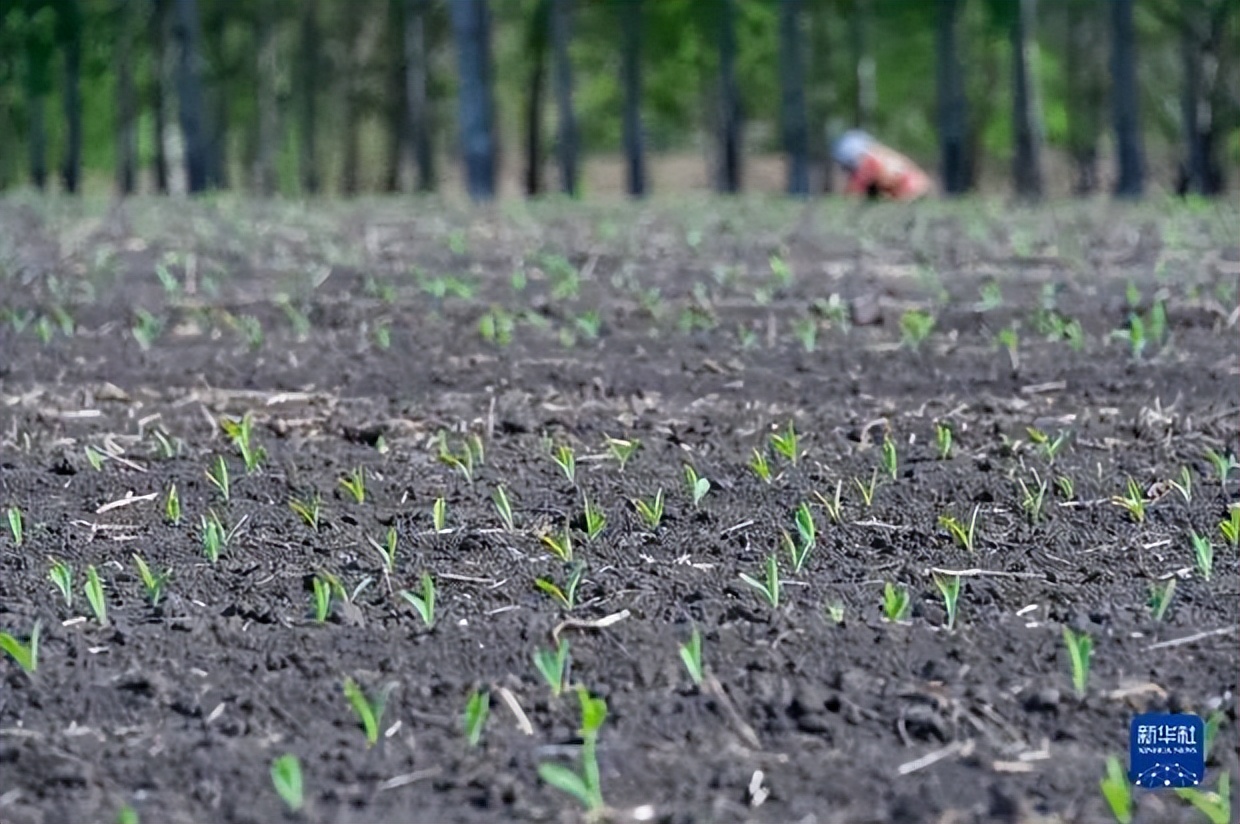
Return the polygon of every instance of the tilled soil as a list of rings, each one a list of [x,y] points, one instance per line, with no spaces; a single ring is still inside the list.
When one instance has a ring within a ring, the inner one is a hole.
[[[305,207],[232,201],[95,206],[17,198],[0,202],[0,501],[24,513],[24,541],[0,532],[0,628],[23,638],[42,622],[38,672],[0,661],[0,822],[111,822],[128,805],[146,822],[485,822],[578,820],[577,802],[538,780],[540,762],[578,763],[577,696],[553,697],[531,659],[560,637],[570,643],[570,680],[608,702],[598,750],[603,796],[613,820],[682,822],[1099,822],[1111,820],[1097,787],[1109,754],[1126,761],[1128,721],[1136,711],[1196,711],[1220,722],[1206,784],[1236,768],[1237,554],[1218,531],[1240,479],[1223,487],[1205,454],[1237,452],[1236,300],[1240,258],[1235,207],[1073,205],[1027,211],[970,204],[905,208],[753,201],[577,207],[561,204],[480,211],[395,201]],[[583,575],[570,613],[534,586],[538,577],[565,584],[575,566],[555,560],[540,537],[569,527]],[[301,758],[307,808],[287,815],[269,777],[271,759],[287,752]],[[346,676],[387,700],[373,748],[341,692]],[[780,543],[802,501],[816,517],[817,543],[798,573]],[[1138,793],[1137,822],[1203,821],[1174,794]],[[219,423],[249,414],[266,460],[250,474]],[[1084,696],[1074,693],[1063,628],[1091,635],[1096,646]],[[489,694],[491,713],[478,747],[468,746],[460,717],[473,689]],[[312,616],[312,579],[331,572],[347,591],[321,625]],[[437,582],[437,621],[429,630],[399,591],[417,590],[424,571]],[[234,535],[215,564],[203,556],[200,519],[213,512]],[[781,601],[773,608],[740,575],[759,576],[772,552],[780,561]],[[932,570],[962,573],[959,615],[951,631]],[[171,572],[161,604],[151,607],[131,558]],[[484,450],[471,479],[438,458],[441,442],[460,455],[474,435]],[[698,628],[708,677],[695,687],[677,651]],[[107,626],[93,618],[81,587],[92,564],[105,582]],[[939,518],[977,513],[974,549],[955,545]],[[908,588],[910,614],[889,622],[881,609],[885,584]],[[47,577],[53,557],[73,566],[76,589],[68,605]],[[1114,502],[1131,479],[1150,500],[1140,522]],[[1189,542],[1192,530],[1213,541],[1214,574],[1206,581]],[[1139,356],[1118,336],[1136,312],[1151,339]],[[663,521],[650,528],[631,502],[665,494]],[[584,499],[607,515],[602,533],[587,541],[581,513]],[[229,500],[206,479],[219,455],[231,471]],[[770,444],[792,422],[798,437],[795,464]],[[1150,614],[1151,587],[1176,586],[1162,621]],[[392,527],[399,540],[390,576],[375,549]],[[514,529],[504,527],[492,499],[501,484],[513,504]],[[695,507],[684,479],[688,464],[711,485]],[[356,503],[338,481],[360,466],[366,499]],[[322,498],[317,531],[288,505]],[[575,483],[551,459],[562,444],[576,452]],[[902,332],[920,316],[936,320],[918,347]],[[622,469],[606,438],[641,442]],[[880,467],[885,436],[899,455],[894,477]],[[1193,480],[1188,496],[1165,484],[1185,467]],[[446,530],[432,529],[432,503],[444,498]],[[770,461],[769,483],[750,468],[756,450]],[[165,516],[173,484],[183,512],[179,524]],[[1065,440],[1053,456],[1029,428]],[[939,455],[937,426],[953,431],[950,455]],[[1040,511],[1022,505],[1046,484]],[[827,512],[839,486],[840,522]]]

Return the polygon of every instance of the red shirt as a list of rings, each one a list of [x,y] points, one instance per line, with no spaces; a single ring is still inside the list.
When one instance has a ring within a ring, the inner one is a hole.
[[[880,144],[875,144],[865,151],[847,183],[846,191],[851,194],[865,193],[873,187],[883,196],[898,200],[914,200],[927,194],[933,188],[930,178],[908,158]]]

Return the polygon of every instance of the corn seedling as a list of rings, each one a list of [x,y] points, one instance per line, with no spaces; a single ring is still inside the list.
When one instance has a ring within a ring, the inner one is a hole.
[[[1219,480],[1222,491],[1226,492],[1228,480],[1231,472],[1240,467],[1240,463],[1237,463],[1235,456],[1231,454],[1223,455],[1211,449],[1207,449],[1205,455],[1214,469],[1215,473]]]
[[[1229,508],[1229,517],[1218,524],[1218,528],[1225,541],[1234,548],[1237,548],[1240,543],[1240,504],[1232,504]]]
[[[947,616],[947,628],[949,632],[954,629],[958,612],[958,605],[962,579],[960,575],[942,575],[934,572],[934,581],[942,596]]]
[[[575,485],[576,482],[576,466],[574,449],[567,445],[559,445],[552,454],[552,458],[568,480]]]
[[[49,578],[57,588],[65,602],[66,607],[71,607],[73,599],[73,571],[71,566],[61,560],[49,559],[51,565],[49,569]]]
[[[294,754],[284,754],[273,760],[270,767],[270,772],[273,786],[276,792],[291,812],[299,812],[304,806],[303,782],[300,761]]]
[[[701,501],[709,491],[711,487],[710,481],[706,478],[699,475],[691,465],[685,464],[684,471],[687,486],[689,490],[693,506],[698,507]]]
[[[571,562],[573,558],[573,548],[570,528],[566,525],[564,532],[559,535],[552,533],[546,533],[539,536],[542,542],[560,561]]]
[[[1145,321],[1137,312],[1132,312],[1129,317],[1129,323],[1127,328],[1113,331],[1111,337],[1128,342],[1132,359],[1137,361],[1141,358],[1149,339],[1147,334]]]
[[[818,331],[818,324],[816,319],[812,317],[805,317],[793,320],[793,332],[805,352],[812,353],[816,350]]]
[[[538,649],[533,656],[533,662],[537,670],[549,686],[553,696],[557,697],[561,695],[565,685],[569,656],[569,642],[565,639],[561,639],[556,650]]]
[[[1019,336],[1015,324],[999,331],[996,336],[997,347],[1006,351],[1013,372],[1019,371]]]
[[[1149,605],[1152,617],[1157,623],[1162,621],[1170,605],[1176,586],[1176,578],[1170,578],[1164,584],[1151,586]]]
[[[159,455],[166,461],[178,456],[181,452],[183,445],[183,441],[178,438],[169,438],[164,432],[157,428],[150,430],[157,443],[159,448]]]
[[[843,623],[845,618],[845,606],[842,601],[835,600],[828,603],[825,608],[828,617],[834,624],[839,625]]]
[[[343,488],[356,503],[360,505],[364,503],[366,497],[365,472],[363,467],[359,466],[353,469],[346,475],[338,480],[338,484]]]
[[[1021,493],[1021,508],[1025,513],[1031,524],[1035,524],[1041,519],[1043,512],[1047,483],[1039,478],[1035,470],[1032,474],[1035,486],[1032,490],[1023,478],[1017,478]]]
[[[1208,537],[1200,535],[1194,531],[1190,534],[1196,565],[1204,580],[1209,581],[1212,573],[1214,550],[1211,542]]]
[[[902,622],[907,616],[911,607],[911,599],[907,589],[903,587],[897,588],[892,582],[885,582],[882,603],[883,616],[890,622]]]
[[[1172,488],[1178,492],[1186,504],[1191,504],[1193,490],[1191,470],[1186,466],[1181,468],[1179,480],[1169,479],[1168,483]]]
[[[260,446],[255,446],[253,442],[253,423],[251,413],[246,413],[239,421],[226,418],[221,421],[221,426],[238,451],[243,460],[247,474],[251,474],[259,469],[266,456],[265,450]]]
[[[145,309],[139,308],[135,312],[136,320],[131,329],[133,337],[143,351],[148,350],[163,329],[163,321]]]
[[[967,527],[960,521],[952,515],[946,514],[939,516],[938,523],[947,530],[955,542],[971,553],[975,548],[975,530],[979,506],[975,506]]]
[[[1130,782],[1124,771],[1119,759],[1113,756],[1108,756],[1106,764],[1106,776],[1099,781],[1100,790],[1107,805],[1118,824],[1131,824],[1133,817],[1133,801]]]
[[[768,460],[764,454],[754,447],[749,465],[757,477],[765,483],[770,484],[772,479],[772,475]]]
[[[293,497],[289,502],[290,509],[300,517],[303,522],[317,532],[320,524],[321,508],[321,496],[317,493],[307,499]]]
[[[604,699],[591,697],[585,687],[577,687],[581,708],[581,726],[578,732],[582,739],[581,772],[576,772],[559,764],[541,763],[537,771],[544,782],[572,796],[582,804],[591,818],[599,817],[605,808],[601,792],[600,775],[596,754],[598,735],[607,713],[607,707]]]
[[[1209,715],[1205,721],[1204,728],[1204,755],[1208,762],[1210,760],[1214,744],[1217,739],[1217,735],[1226,716],[1222,711],[1216,710]]]
[[[443,497],[438,497],[434,502],[432,506],[432,524],[433,528],[436,533],[444,533],[446,526],[446,517],[447,511],[446,502]]]
[[[946,460],[950,458],[953,445],[953,432],[949,425],[940,422],[936,424],[935,431],[938,457],[942,460]]]
[[[536,578],[535,586],[554,600],[566,611],[571,611],[576,606],[576,594],[584,573],[584,564],[576,564],[571,572],[563,588],[546,578]]]
[[[1199,811],[1213,824],[1228,824],[1233,821],[1231,816],[1230,793],[1230,773],[1223,770],[1215,791],[1205,791],[1194,788],[1175,788],[1178,797],[1188,802]]]
[[[441,432],[439,438],[438,460],[458,471],[465,479],[468,484],[473,482],[475,463],[475,448],[468,442],[459,454],[452,451],[448,444],[446,433]],[[477,446],[481,450],[481,442],[479,441]]]
[[[512,511],[511,504],[504,487],[501,485],[496,487],[492,494],[493,503],[496,510],[506,531],[510,533],[515,531],[514,517]]]
[[[881,447],[881,465],[885,474],[889,476],[893,481],[897,480],[898,474],[898,456],[896,444],[889,434],[885,435]]]
[[[627,463],[640,446],[640,441],[636,439],[618,439],[608,436],[606,439],[606,444],[614,458],[618,461],[620,470],[623,471]]]
[[[316,623],[325,623],[330,613],[333,594],[333,586],[325,577],[315,576],[312,582],[312,598]]]
[[[775,452],[783,457],[795,467],[799,458],[799,451],[798,436],[791,420],[789,421],[786,428],[783,432],[773,432],[770,436],[770,443]]]
[[[699,630],[695,627],[692,632],[688,643],[679,645],[679,654],[695,686],[701,686],[703,679],[702,648],[702,640]]]
[[[662,520],[664,509],[664,492],[660,488],[654,497],[648,502],[642,499],[634,499],[633,504],[642,520],[649,529],[656,530],[659,526]]]
[[[372,746],[377,742],[379,734],[379,726],[385,706],[387,697],[386,693],[382,694],[371,699],[351,677],[346,677],[343,684],[343,691],[345,696],[358,718],[364,731],[368,747]]]
[[[1145,493],[1130,476],[1127,480],[1125,495],[1113,496],[1111,500],[1112,503],[1125,509],[1135,522],[1140,523],[1144,521],[1147,504]]]
[[[22,546],[24,539],[24,519],[21,511],[17,506],[8,507],[7,514],[7,519],[9,527],[15,546]]]
[[[91,565],[86,568],[87,581],[84,586],[85,595],[95,617],[100,626],[107,626],[107,606],[102,584],[95,566]]]
[[[88,444],[84,449],[84,453],[88,463],[95,472],[101,471],[104,455]]]
[[[423,573],[420,580],[421,590],[420,594],[407,590],[401,590],[400,595],[411,604],[421,617],[426,627],[432,627],[435,621],[436,595],[436,589],[433,579],[429,573]]]
[[[901,331],[902,343],[914,352],[919,351],[921,344],[928,338],[934,327],[936,322],[933,315],[919,310],[908,310],[902,314],[899,320],[899,326]]]
[[[853,478],[854,482],[862,496],[864,504],[867,508],[871,507],[877,486],[878,476],[878,470],[875,469],[868,484],[864,483],[859,478]]]
[[[606,525],[606,515],[602,509],[585,498],[583,512],[583,519],[587,541],[592,542],[600,535]]]
[[[182,518],[182,513],[181,504],[178,491],[175,483],[170,485],[164,500],[164,514],[165,520],[174,525],[179,524]]]
[[[1070,501],[1074,499],[1075,493],[1074,481],[1069,476],[1061,475],[1055,478],[1055,486],[1060,496],[1066,501]]]
[[[761,580],[745,573],[739,573],[743,582],[757,590],[772,608],[778,608],[780,599],[780,583],[777,557],[773,554],[767,557],[765,568],[765,578]]]
[[[501,347],[505,347],[511,344],[516,327],[516,322],[512,315],[501,307],[495,306],[481,316],[478,326],[479,334],[487,343]]]
[[[157,607],[163,598],[165,586],[171,575],[171,570],[166,570],[158,574],[153,573],[141,555],[136,553],[132,556],[145,592],[152,607]]]
[[[813,494],[823,506],[832,522],[837,523],[841,523],[841,503],[842,481],[837,480],[834,495],[830,500],[815,490]]]
[[[470,747],[476,747],[480,742],[489,714],[489,692],[482,690],[473,690],[467,700],[463,718],[463,723],[467,741]]]
[[[1038,446],[1045,459],[1050,463],[1054,461],[1068,440],[1068,432],[1062,430],[1053,438],[1046,433],[1034,427],[1027,427],[1026,431],[1033,443]]]
[[[1066,626],[1063,631],[1064,640],[1068,651],[1072,672],[1072,680],[1074,688],[1078,697],[1083,698],[1086,692],[1093,649],[1093,642],[1091,637],[1083,632],[1077,633]]]
[[[226,530],[216,512],[212,510],[205,516],[200,516],[201,532],[201,537],[204,553],[211,563],[217,563],[222,548],[226,547],[235,531]]]
[[[206,471],[206,476],[209,482],[218,490],[225,501],[230,500],[230,492],[231,488],[229,471],[226,461],[222,455],[217,457],[212,467]]]
[[[37,671],[39,652],[39,639],[41,628],[40,621],[35,621],[27,643],[23,644],[14,636],[8,633],[0,632],[0,649],[9,655],[27,674],[32,674]]]

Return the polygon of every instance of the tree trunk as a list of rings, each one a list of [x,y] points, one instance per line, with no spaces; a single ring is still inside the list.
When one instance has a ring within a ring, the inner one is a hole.
[[[29,122],[28,157],[31,181],[35,187],[41,191],[46,189],[47,181],[46,130],[45,114],[48,79],[49,54],[45,44],[35,37],[29,37],[26,46],[26,60],[25,73],[27,106]]]
[[[419,192],[433,192],[435,187],[435,174],[433,158],[432,130],[433,124],[428,95],[428,85],[427,0],[406,0],[404,15],[404,38],[406,112],[414,165],[417,171],[416,187]]]
[[[276,83],[278,68],[278,46],[276,36],[276,9],[273,0],[262,0],[256,15],[256,53],[258,122],[257,148],[254,172],[254,184],[258,192],[265,197],[274,196],[277,186],[276,159],[279,148],[279,101]]]
[[[850,26],[850,37],[855,74],[853,106],[853,125],[857,128],[866,128],[873,122],[873,115],[876,105],[876,66],[869,42],[869,0],[854,0],[854,7],[849,18]]]
[[[360,190],[360,117],[361,71],[364,61],[361,54],[364,24],[359,15],[349,14],[345,34],[344,85],[340,121],[344,129],[344,140],[341,175],[341,193],[346,196],[356,196]]]
[[[810,153],[814,168],[819,169],[815,187],[817,191],[828,192],[833,190],[834,161],[828,148],[833,137],[829,132],[833,111],[838,103],[837,90],[833,81],[835,71],[830,58],[835,52],[832,40],[831,21],[825,7],[817,3],[812,3],[808,10],[809,59],[807,73],[808,83],[807,87],[810,128]]]
[[[578,193],[578,158],[579,150],[577,126],[573,100],[572,66],[570,55],[572,0],[551,0],[551,36],[554,58],[555,87],[558,121],[557,148],[562,192],[575,197]]]
[[[1183,73],[1183,83],[1181,91],[1181,107],[1183,131],[1187,152],[1179,188],[1181,194],[1192,194],[1203,195],[1209,193],[1209,162],[1206,137],[1203,128],[1203,109],[1202,90],[1201,53],[1204,45],[1199,32],[1203,22],[1198,12],[1199,3],[1195,0],[1181,0],[1180,7],[1181,46]]]
[[[152,63],[152,94],[155,190],[158,194],[165,195],[169,194],[169,175],[165,127],[168,115],[166,102],[167,58],[167,43],[169,31],[168,0],[154,0],[154,8],[151,21]]]
[[[134,42],[134,0],[117,0],[117,8],[119,35],[117,47],[114,51],[116,63],[117,89],[117,187],[122,195],[132,195],[136,187],[137,142],[136,137],[136,96],[132,68],[132,53]]]
[[[1019,197],[1034,199],[1042,197],[1044,188],[1041,164],[1042,126],[1036,86],[1036,69],[1034,65],[1034,50],[1035,0],[1017,0],[1011,31],[1011,47],[1013,59],[1013,132],[1014,140],[1013,175],[1016,193]]]
[[[81,179],[82,140],[82,109],[80,89],[82,46],[81,15],[77,0],[62,0],[59,10],[63,13],[64,77],[65,84],[63,100],[66,125],[66,145],[62,168],[62,179],[65,190],[71,194],[79,194]]]
[[[784,150],[787,156],[787,193],[794,196],[807,196],[809,191],[808,130],[804,85],[805,61],[801,34],[803,21],[803,0],[782,0],[780,7],[780,46],[781,114]]]
[[[208,182],[208,132],[204,110],[201,71],[199,20],[197,0],[176,0],[176,17],[174,27],[174,37],[178,44],[178,63],[177,78],[180,124],[184,139],[187,188],[190,193],[199,193],[206,190]]]
[[[531,61],[524,115],[525,119],[525,192],[528,197],[538,196],[544,190],[542,137],[543,131],[543,105],[547,41],[551,0],[538,0],[533,10],[526,33],[525,52]]]
[[[719,0],[720,24],[719,41],[720,79],[720,164],[717,185],[718,192],[735,194],[741,190],[741,122],[740,101],[735,66],[736,39],[735,28],[735,0]]]
[[[494,129],[493,103],[491,93],[490,21],[487,0],[454,0],[450,5],[451,21],[457,46],[460,80],[459,98],[460,112],[459,128],[467,191],[475,201],[492,199],[495,195],[497,163]]]
[[[403,166],[409,153],[408,148],[411,142],[405,85],[407,71],[403,44],[405,7],[404,0],[388,0],[388,16],[384,47],[389,60],[386,95],[388,152],[383,188],[388,194],[402,191]]]
[[[623,104],[623,138],[627,169],[627,188],[630,197],[639,198],[646,196],[646,188],[641,111],[642,84],[641,73],[641,42],[642,0],[621,0],[621,24],[623,32],[622,79],[624,97]]]
[[[967,172],[968,152],[967,102],[961,70],[958,39],[960,0],[939,0],[936,21],[936,49],[937,53],[936,72],[938,128],[940,141],[943,189],[949,195],[964,194],[969,189]]]
[[[320,52],[322,47],[318,17],[318,0],[301,0],[302,8],[298,69],[300,89],[299,168],[302,193],[308,195],[317,195],[321,186],[321,178],[318,166],[317,137],[317,103],[320,79]]]
[[[1113,119],[1118,159],[1118,175],[1114,194],[1119,197],[1141,197],[1144,186],[1144,158],[1139,113],[1139,90],[1136,74],[1136,49],[1133,16],[1133,0],[1111,0],[1112,27],[1111,62]]]
[[[1082,197],[1094,193],[1098,186],[1098,143],[1102,128],[1101,115],[1105,102],[1105,90],[1103,86],[1104,67],[1095,44],[1101,35],[1100,26],[1101,7],[1093,0],[1068,0],[1064,85],[1068,122],[1068,147],[1075,169],[1073,193]]]

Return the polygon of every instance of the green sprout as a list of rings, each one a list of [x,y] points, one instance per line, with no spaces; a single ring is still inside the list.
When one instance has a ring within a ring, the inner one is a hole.
[[[365,476],[365,472],[363,466],[359,466],[352,469],[347,475],[337,480],[340,487],[344,489],[357,504],[364,504],[366,495]]]
[[[163,459],[168,460],[173,458],[179,455],[183,446],[183,442],[179,438],[171,439],[162,431],[158,428],[151,429],[151,431],[159,446],[159,454]]]
[[[854,482],[861,494],[865,507],[871,507],[877,487],[878,475],[878,470],[874,469],[868,485],[859,479],[854,477]]]
[[[772,255],[769,259],[769,266],[774,280],[780,288],[785,288],[789,286],[793,279],[793,274],[791,268],[783,258],[778,255]]]
[[[435,622],[436,592],[434,581],[430,574],[424,572],[420,578],[421,590],[420,594],[407,590],[401,590],[400,595],[411,604],[421,617],[426,627],[432,627]]]
[[[252,415],[247,412],[239,421],[226,418],[221,420],[220,424],[242,458],[248,475],[258,470],[266,457],[266,451],[261,447],[256,447],[253,442],[253,426]],[[259,334],[261,339],[261,328]]]
[[[201,540],[205,555],[212,564],[217,562],[222,548],[227,546],[236,530],[226,530],[218,515],[214,510],[210,510],[207,516],[200,516],[201,532]]]
[[[333,588],[329,580],[320,576],[314,576],[312,583],[312,597],[314,609],[314,615],[316,623],[325,623],[330,613],[333,593]]]
[[[434,502],[432,508],[432,522],[433,528],[436,533],[444,533],[446,526],[446,500],[442,497],[438,497]]]
[[[28,675],[37,672],[39,653],[39,640],[41,628],[41,622],[35,621],[27,643],[23,644],[14,636],[5,632],[0,632],[0,649],[9,655]]]
[[[1149,337],[1146,330],[1146,324],[1143,318],[1136,312],[1131,312],[1129,318],[1128,328],[1112,331],[1112,337],[1119,340],[1123,340],[1128,342],[1131,356],[1133,360],[1140,360],[1148,342]]]
[[[640,441],[636,439],[619,439],[606,436],[606,445],[619,464],[620,471],[623,471],[627,463],[640,446]]]
[[[1066,475],[1061,475],[1056,477],[1055,482],[1056,489],[1064,500],[1069,501],[1073,500],[1075,493],[1075,487],[1072,478]]]
[[[818,330],[818,324],[816,319],[812,317],[804,317],[793,320],[793,331],[796,338],[801,344],[804,351],[812,354],[816,349]]]
[[[1208,537],[1200,535],[1194,531],[1190,534],[1196,565],[1204,580],[1209,581],[1212,574],[1214,552],[1212,544]]]
[[[1130,782],[1124,771],[1119,759],[1113,756],[1108,756],[1106,764],[1106,776],[1100,780],[1099,784],[1102,795],[1118,824],[1130,824],[1133,818],[1133,801]]]
[[[50,566],[49,573],[49,579],[54,583],[65,602],[66,607],[71,607],[73,598],[73,568],[65,562],[49,557]]]
[[[559,535],[552,533],[545,533],[540,536],[542,542],[556,557],[565,562],[571,562],[573,558],[573,549],[571,532],[566,524],[564,532]]]
[[[1125,495],[1111,497],[1112,503],[1125,509],[1136,523],[1144,522],[1147,503],[1145,493],[1130,476],[1127,480]]]
[[[182,518],[182,512],[180,499],[176,484],[172,483],[169,487],[164,500],[164,514],[165,520],[174,525],[179,524]]]
[[[649,529],[656,530],[661,523],[664,511],[664,495],[663,490],[659,489],[653,499],[648,502],[642,499],[634,499],[633,504],[642,520]]]
[[[933,576],[936,586],[942,595],[947,616],[947,628],[949,632],[954,629],[958,612],[958,602],[963,578],[959,575],[941,575],[935,572]]]
[[[775,452],[783,457],[795,466],[798,462],[799,454],[798,436],[796,432],[792,421],[789,421],[786,428],[783,432],[773,432],[770,436],[770,443]]]
[[[385,535],[384,541],[381,543],[367,535],[367,540],[380,556],[385,573],[389,575],[394,572],[398,540],[397,530],[393,527],[389,527]]]
[[[24,522],[23,515],[20,509],[15,506],[10,506],[7,511],[7,519],[9,527],[15,546],[22,546],[24,539]]]
[[[449,446],[446,432],[440,432],[439,443],[438,460],[456,470],[465,478],[466,482],[472,484],[474,475],[475,464],[481,452],[481,442],[477,441],[477,450],[471,442],[467,442],[460,454],[454,452]]]
[[[740,577],[744,583],[759,591],[767,602],[773,608],[778,608],[780,599],[780,583],[777,557],[773,554],[767,557],[765,568],[765,579],[761,580],[745,573],[740,573]]]
[[[695,627],[692,632],[688,643],[679,645],[679,654],[695,686],[701,686],[703,679],[702,648],[702,640],[699,630]]]
[[[493,504],[503,524],[506,531],[510,533],[515,531],[514,518],[509,498],[503,485],[495,487],[492,496]]]
[[[171,575],[171,570],[166,570],[158,574],[153,573],[141,555],[134,553],[132,556],[145,592],[152,607],[157,607],[163,598],[165,586]]]
[[[905,620],[911,608],[911,600],[908,590],[903,587],[897,588],[892,582],[885,582],[882,603],[883,616],[890,622],[899,622]]]
[[[489,691],[474,689],[470,694],[467,700],[463,718],[463,723],[467,741],[470,747],[476,747],[480,742],[489,713],[490,700]]]
[[[1026,431],[1033,443],[1037,445],[1048,462],[1053,463],[1058,454],[1068,441],[1069,433],[1062,430],[1053,438],[1046,433],[1034,427],[1027,427]]]
[[[382,350],[386,350],[390,348],[391,344],[391,330],[389,324],[380,322],[376,324],[372,331],[372,335],[375,345]]]
[[[552,458],[563,473],[570,483],[576,484],[576,468],[575,453],[571,446],[565,445],[559,445],[552,454]]]
[[[1222,711],[1216,710],[1210,714],[1207,718],[1204,725],[1204,753],[1207,760],[1210,759],[1214,743],[1217,739],[1217,735],[1221,726],[1225,719],[1225,715]]]
[[[1207,449],[1205,455],[1214,469],[1224,493],[1226,492],[1228,480],[1231,472],[1240,467],[1233,454],[1223,455],[1211,449]]]
[[[136,321],[131,328],[131,332],[135,340],[143,351],[148,350],[159,335],[164,325],[162,320],[143,308],[139,308],[135,311]]]
[[[94,471],[98,472],[101,471],[104,458],[104,455],[88,444],[84,450],[87,461]]]
[[[600,507],[590,502],[588,498],[584,498],[583,517],[587,541],[592,542],[601,534],[607,523],[606,514]]]
[[[711,487],[710,481],[706,478],[698,475],[697,471],[691,465],[687,464],[683,467],[687,486],[689,490],[693,506],[697,508],[702,500],[709,491]]]
[[[321,511],[321,496],[317,492],[308,499],[294,497],[289,500],[289,508],[300,517],[302,521],[315,531],[319,530]]]
[[[1032,472],[1035,486],[1032,490],[1022,477],[1017,479],[1021,492],[1021,508],[1029,519],[1030,524],[1035,524],[1042,518],[1047,482],[1040,479],[1036,471]]]
[[[1019,336],[1016,323],[999,331],[996,336],[997,347],[1006,351],[1013,371],[1019,371]]]
[[[1093,649],[1093,642],[1091,637],[1083,632],[1077,633],[1065,626],[1063,632],[1064,641],[1068,650],[1072,671],[1072,679],[1074,688],[1078,697],[1083,698],[1086,692]]]
[[[967,527],[951,514],[940,515],[938,521],[940,525],[947,529],[952,538],[963,548],[972,553],[975,548],[975,527],[980,506],[975,505]]]
[[[378,742],[379,728],[387,697],[387,690],[373,699],[367,696],[360,686],[350,677],[346,677],[343,683],[343,693],[357,716],[364,730],[368,748]]]
[[[1183,466],[1180,473],[1179,480],[1169,479],[1168,484],[1180,494],[1186,504],[1191,504],[1192,500],[1193,486],[1191,470],[1187,466]]]
[[[271,777],[274,789],[291,812],[297,812],[304,807],[303,782],[300,761],[294,754],[284,754],[273,760],[270,769]]]
[[[772,479],[772,473],[766,456],[755,447],[753,450],[749,465],[757,477],[765,483],[770,484]]]
[[[212,467],[206,471],[206,476],[209,482],[218,489],[225,501],[230,500],[230,491],[231,487],[228,467],[223,455],[217,457]]]
[[[950,458],[953,445],[953,432],[951,428],[948,424],[941,422],[937,422],[935,428],[937,450],[940,460],[946,460]]]
[[[1176,586],[1176,578],[1170,578],[1161,586],[1155,585],[1151,587],[1149,602],[1152,619],[1158,623],[1162,621],[1170,605]]]
[[[578,732],[582,739],[581,774],[559,764],[541,763],[537,771],[544,782],[572,796],[584,806],[591,817],[598,817],[605,808],[601,792],[600,771],[597,763],[596,750],[599,731],[606,717],[607,707],[604,699],[591,697],[585,687],[577,687],[581,708],[581,726]]]
[[[813,494],[823,506],[833,523],[841,523],[841,503],[842,481],[837,480],[833,498],[829,499],[818,492],[814,490]]]
[[[936,321],[933,315],[919,310],[907,310],[900,316],[899,323],[903,344],[915,352],[919,351],[922,343],[928,338],[935,325]]]
[[[569,657],[569,642],[565,639],[560,639],[556,651],[540,649],[533,654],[533,661],[536,668],[550,688],[554,697],[560,696],[565,685],[565,679]]]
[[[898,479],[898,457],[896,444],[889,434],[884,436],[881,448],[881,465],[885,473],[894,481]]]
[[[1205,816],[1213,824],[1228,824],[1233,821],[1230,814],[1231,810],[1230,799],[1230,774],[1225,770],[1220,777],[1215,791],[1204,791],[1193,788],[1175,788],[1178,797],[1188,802]]]
[[[102,584],[95,566],[91,565],[86,568],[87,581],[84,586],[85,595],[95,617],[100,626],[107,626],[107,606]]]
[[[1225,541],[1236,549],[1240,543],[1240,504],[1232,504],[1229,508],[1229,515],[1227,519],[1219,522],[1218,528]]]
[[[566,611],[571,611],[576,605],[576,594],[585,570],[584,564],[579,563],[573,567],[563,588],[548,579],[539,577],[535,581],[535,586],[554,600]]]
[[[839,625],[843,623],[845,618],[845,606],[843,602],[838,600],[834,600],[826,604],[825,608],[829,619],[835,624]]]

